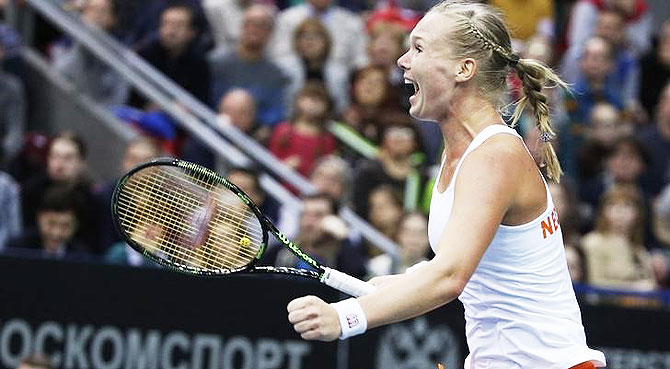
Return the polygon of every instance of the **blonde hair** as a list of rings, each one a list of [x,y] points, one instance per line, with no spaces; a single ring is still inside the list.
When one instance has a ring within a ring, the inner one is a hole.
[[[530,106],[543,142],[542,157],[549,178],[559,183],[562,170],[550,140],[556,135],[551,123],[547,96],[542,92],[543,88],[560,86],[567,89],[565,82],[547,66],[533,59],[521,59],[513,52],[509,33],[500,13],[488,5],[464,1],[452,1],[448,0],[434,6],[429,12],[447,16],[453,20],[451,30],[444,40],[451,46],[450,52],[454,59],[472,58],[476,60],[479,72],[474,78],[481,94],[499,106],[507,90],[507,74],[511,68],[517,73],[522,82],[523,96],[518,102],[514,112],[511,125],[515,126],[525,108]]]

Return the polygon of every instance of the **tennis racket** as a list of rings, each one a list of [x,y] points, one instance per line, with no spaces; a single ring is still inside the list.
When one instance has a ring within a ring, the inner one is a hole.
[[[179,272],[200,276],[224,276],[232,273],[245,272],[279,273],[315,279],[338,290],[357,297],[374,291],[374,286],[344,273],[324,266],[301,250],[299,246],[287,238],[260,210],[243,191],[220,175],[202,166],[177,159],[158,159],[138,166],[121,178],[115,190],[112,201],[113,218],[121,234],[130,246],[152,261]],[[315,270],[310,270],[282,267],[267,267],[255,266],[266,250],[268,243],[268,233],[272,235],[299,258]]]

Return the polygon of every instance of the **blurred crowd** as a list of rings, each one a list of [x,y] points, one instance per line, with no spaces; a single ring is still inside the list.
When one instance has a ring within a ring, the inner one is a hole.
[[[36,23],[35,46],[76,89],[112,112],[139,133],[128,146],[117,178],[137,164],[159,156],[175,156],[217,169],[248,193],[291,238],[325,264],[363,278],[398,271],[431,257],[427,235],[427,210],[443,143],[437,124],[412,120],[406,111],[413,87],[406,84],[395,60],[405,51],[408,33],[437,0],[151,0],[60,0],[62,6],[88,26],[107,32],[219,114],[218,124],[236,126],[314,184],[320,193],[302,197],[302,213],[290,215],[259,186],[259,169],[227,166],[209,147],[190,135],[171,117],[85,48],[44,21]],[[513,31],[514,47],[523,58],[533,58],[554,67],[570,86],[570,90],[547,89],[557,134],[553,142],[565,172],[562,182],[549,184],[559,215],[570,273],[575,283],[646,292],[670,287],[670,19],[654,27],[652,5],[645,0],[490,0],[503,14]],[[124,244],[111,223],[110,202],[115,182],[92,182],[87,169],[87,150],[95,150],[96,142],[85,142],[75,131],[51,135],[25,130],[27,101],[20,66],[21,37],[7,25],[0,23],[0,154],[0,248],[9,253],[28,248],[46,257],[93,259],[122,264],[145,265],[144,260]],[[347,205],[401,247],[397,263],[351,231],[337,214],[340,206]],[[539,136],[531,111],[516,126],[540,167]],[[269,265],[301,266],[286,250],[272,247],[262,261]],[[521,93],[517,76],[509,75],[510,95],[499,107],[507,119]]]

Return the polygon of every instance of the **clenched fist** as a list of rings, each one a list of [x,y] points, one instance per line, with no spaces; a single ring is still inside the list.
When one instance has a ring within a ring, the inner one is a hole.
[[[294,325],[294,330],[300,334],[302,338],[308,340],[332,341],[340,337],[341,331],[338,314],[334,308],[316,296],[305,296],[291,301],[287,306],[289,321]]]

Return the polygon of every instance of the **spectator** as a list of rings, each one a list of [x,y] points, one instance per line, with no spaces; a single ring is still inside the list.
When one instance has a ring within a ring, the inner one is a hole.
[[[646,123],[647,118],[638,101],[640,72],[639,68],[638,59],[630,50],[626,40],[624,15],[620,12],[612,10],[600,12],[595,32],[596,36],[600,37],[609,42],[613,49],[614,53],[614,68],[612,72],[612,77],[622,89],[621,93],[625,108],[628,113],[640,123]]]
[[[362,136],[375,143],[379,143],[385,126],[397,124],[410,124],[411,120],[406,110],[403,109],[399,103],[399,97],[388,81],[387,69],[379,66],[368,66],[357,71],[352,78],[352,100],[350,105],[343,114],[344,121]]]
[[[206,103],[210,101],[209,69],[204,52],[195,46],[197,31],[194,24],[195,12],[188,3],[176,3],[168,6],[161,12],[157,38],[139,50],[138,54],[164,74],[197,98]],[[144,109],[152,108],[137,91],[133,90],[129,99],[129,105]]]
[[[277,222],[279,213],[279,204],[272,198],[266,195],[260,184],[258,171],[252,168],[235,167],[228,170],[226,177],[229,181],[235,184],[250,197],[253,202],[257,205],[266,216],[274,222]]]
[[[598,204],[601,203],[601,196],[611,188],[616,185],[627,185],[639,188],[641,181],[643,175],[647,169],[649,162],[649,156],[647,152],[643,147],[641,142],[634,137],[629,136],[621,138],[616,142],[605,163],[605,170],[599,175],[591,180],[584,183],[580,186],[580,198],[588,207],[589,214],[593,214],[593,210],[598,208]]]
[[[351,198],[352,170],[348,163],[343,159],[335,155],[329,155],[322,158],[317,161],[311,174],[311,182],[316,188],[318,192],[323,193],[338,201],[341,204],[349,204]]]
[[[393,261],[390,255],[386,254],[379,255],[371,259],[368,264],[369,275],[374,276],[387,275],[395,273],[404,273],[409,267],[413,266],[422,261],[427,260],[427,255],[429,248],[429,243],[427,235],[427,229],[428,225],[426,216],[423,213],[407,213],[403,215],[398,224],[398,229],[394,239],[399,246],[399,258],[397,268],[393,269]]]
[[[202,4],[206,18],[209,24],[217,50],[229,50],[235,47],[239,39],[243,16],[246,9],[254,3],[254,0],[204,0]]]
[[[568,82],[574,83],[580,110],[580,114],[578,118],[586,117],[593,103],[598,99],[602,99],[606,100],[620,108],[624,106],[621,91],[622,85],[612,75],[616,64],[615,57],[615,51],[610,43],[603,38],[595,36],[588,40],[583,50],[584,50],[577,62],[570,62],[571,68],[578,67],[578,72],[563,71]]]
[[[194,48],[200,52],[204,52],[214,45],[211,37],[202,7],[202,0],[146,0],[142,1],[128,0],[117,0],[119,28],[124,40],[134,49],[140,49],[152,42],[155,38],[162,21],[162,13],[168,8],[175,6],[185,6],[190,8],[192,16],[192,24],[195,30],[194,44]]]
[[[587,279],[588,273],[586,266],[585,258],[583,249],[577,245],[571,245],[565,244],[565,254],[568,266],[568,270],[573,284],[583,284],[587,283]]]
[[[390,28],[401,29],[404,34],[408,36],[411,31],[421,19],[427,8],[418,10],[417,6],[420,7],[420,2],[426,3],[431,2],[436,5],[441,0],[429,0],[425,1],[419,0],[379,0],[374,10],[368,15],[366,15],[366,27],[368,31],[372,33],[377,29],[379,25],[383,25],[382,28]]]
[[[613,54],[611,45],[601,38],[595,37],[589,40],[585,46],[584,51],[579,63],[580,73],[577,79],[569,82],[574,83],[574,93],[565,97],[566,112],[569,120],[562,128],[560,138],[559,147],[561,163],[564,168],[565,172],[575,177],[577,173],[577,148],[583,143],[585,127],[594,104],[600,101],[605,101],[619,109],[623,109],[624,105],[620,87],[610,76],[614,66]]]
[[[118,179],[117,178],[102,185],[95,195],[99,209],[103,209],[100,216],[100,245],[102,250],[106,250],[116,243],[120,242],[121,238],[113,223],[111,216],[111,207],[112,198]],[[120,175],[124,175],[141,163],[149,161],[161,155],[161,150],[155,141],[146,137],[138,137],[129,143],[126,148],[121,164]]]
[[[652,218],[654,232],[657,238],[666,250],[667,256],[670,257],[670,183],[668,183],[655,200]]]
[[[322,85],[314,83],[305,86],[299,93],[295,100],[293,120],[281,124],[276,127],[270,139],[269,150],[278,158],[304,176],[308,177],[318,159],[335,151],[337,147],[337,143],[334,137],[326,131],[325,127],[331,113],[331,104],[326,90]]]
[[[233,88],[226,93],[221,99],[219,106],[218,123],[221,128],[232,125],[263,144],[267,142],[272,131],[269,126],[263,126],[259,125],[256,118],[257,116],[256,101],[252,94],[246,90],[241,88]],[[185,160],[193,162],[210,168],[214,168],[224,171],[228,163],[224,161],[218,160],[216,155],[207,147],[194,137],[189,137],[185,141],[181,156]]]
[[[423,168],[414,161],[412,154],[418,147],[416,132],[409,126],[391,126],[385,130],[377,159],[363,159],[357,166],[354,177],[354,187],[353,200],[356,211],[360,216],[367,218],[369,212],[368,201],[372,190],[382,184],[391,185],[397,193],[401,194],[401,206],[408,210],[416,210],[421,195],[422,185],[425,181],[425,176],[423,172]]]
[[[652,227],[655,237],[658,241],[658,245],[652,254],[652,261],[656,278],[665,288],[670,287],[670,184],[668,184],[656,199],[654,203],[652,217]]]
[[[640,81],[640,94],[639,98],[646,111],[650,114],[654,112],[664,89],[670,81],[670,20],[666,20],[661,27],[658,37],[658,43],[651,52],[641,60],[640,65],[641,72]]]
[[[586,129],[586,140],[579,150],[579,180],[583,182],[590,180],[602,172],[604,168],[605,161],[616,142],[622,137],[632,133],[632,127],[624,121],[622,116],[618,109],[612,105],[605,102],[596,103],[591,111],[589,124]]]
[[[387,184],[381,184],[371,190],[368,200],[368,209],[367,218],[369,222],[383,234],[390,239],[394,239],[398,225],[402,217],[403,211],[402,197],[398,190],[392,186]],[[371,249],[370,252],[374,254],[376,250]]]
[[[565,180],[561,180],[561,183],[551,182],[547,184],[560,219],[561,232],[566,246],[575,246],[579,245],[581,220],[581,216],[576,193],[571,185]]]
[[[670,83],[668,83],[663,90],[656,110],[655,119],[655,124],[644,128],[640,134],[640,138],[645,145],[650,155],[650,164],[648,172],[647,184],[651,196],[656,196],[666,184],[670,183]]]
[[[325,25],[332,37],[332,50],[330,57],[335,64],[343,66],[349,71],[365,66],[368,62],[365,51],[368,40],[363,23],[359,16],[334,4],[333,0],[306,0],[305,4],[297,5],[281,12],[278,18],[276,30],[272,44],[271,54],[275,60],[292,53],[291,38],[299,24],[307,18],[316,17]]]
[[[76,216],[80,221],[76,236],[94,251],[101,251],[98,242],[98,229],[100,209],[98,209],[92,190],[91,182],[87,177],[87,166],[86,162],[87,154],[86,144],[80,136],[70,132],[63,132],[54,138],[49,147],[46,172],[34,174],[32,178],[26,181],[22,190],[22,210],[24,227],[28,228],[35,225],[36,217],[36,212],[47,188],[55,184],[63,184],[70,187],[72,192],[80,199],[81,205],[78,209]]]
[[[405,42],[408,32],[403,28],[394,23],[386,22],[376,22],[370,29],[370,42],[368,48],[368,53],[371,64],[386,69],[390,84],[395,90],[394,95],[401,98],[397,103],[405,109],[409,110],[409,98],[411,94],[408,90],[404,88],[405,83],[403,70],[397,66],[397,60],[405,52]]]
[[[139,266],[153,266],[147,260],[134,250],[122,240],[115,226],[111,217],[111,209],[109,209],[114,191],[118,180],[114,180],[104,185],[101,190],[97,193],[97,198],[100,204],[100,209],[105,209],[100,228],[101,230],[101,241],[104,251],[104,261],[111,264]],[[125,174],[138,165],[160,156],[161,152],[159,147],[155,141],[147,137],[140,136],[129,143],[126,149],[121,165],[121,174]]]
[[[81,220],[78,216],[78,208],[80,207],[78,194],[65,184],[56,184],[46,189],[36,212],[36,228],[28,228],[18,237],[9,241],[8,246],[17,248],[41,250],[42,255],[46,257],[63,258],[67,255],[77,256],[89,251],[88,247],[75,237],[76,231],[81,225]]]
[[[644,54],[649,49],[651,37],[652,25],[652,15],[645,0],[579,0],[572,9],[567,38],[569,48],[573,47],[582,48],[593,34],[596,26],[599,12],[603,10],[613,10],[621,12],[625,18],[625,26],[626,38],[634,55],[638,56]]]
[[[315,18],[307,18],[298,25],[293,36],[293,43],[294,53],[289,54],[277,60],[278,64],[292,80],[288,91],[289,101],[293,101],[296,95],[306,82],[316,81],[324,84],[334,101],[336,111],[341,112],[348,104],[349,100],[348,91],[349,79],[348,71],[345,67],[334,62],[329,57],[332,47],[331,35],[321,22]]]
[[[219,122],[223,125],[231,124],[246,134],[254,138],[261,143],[265,143],[269,138],[271,132],[269,127],[260,127],[257,118],[257,104],[253,95],[247,90],[240,88],[234,88],[224,95],[221,100],[219,106]]]
[[[8,240],[19,235],[22,229],[21,224],[21,215],[20,206],[21,202],[20,195],[20,190],[18,185],[9,174],[0,171],[0,251],[4,248]]]
[[[249,91],[257,101],[257,113],[259,124],[266,126],[273,126],[284,119],[287,95],[288,79],[275,64],[266,58],[264,53],[266,45],[272,32],[274,20],[274,14],[272,8],[264,5],[251,5],[244,13],[240,38],[235,48],[222,54],[218,53],[210,57],[210,62],[213,80],[213,93],[214,101],[218,101],[222,95],[234,88],[243,88]]]
[[[317,193],[322,193],[337,201],[339,204],[350,205],[351,198],[352,171],[347,161],[334,154],[330,154],[318,160],[315,165],[310,177],[311,182],[316,188]],[[299,213],[289,206],[282,206],[279,217],[280,221],[279,225],[283,232],[288,235],[296,235],[299,227]]]
[[[1,64],[4,59],[4,47],[3,40],[0,38],[0,153],[4,153],[0,158],[0,168],[6,167],[18,154],[21,149],[26,123],[25,121],[26,107],[24,87],[20,79],[2,70]]]
[[[582,243],[585,252],[589,283],[596,286],[611,287],[619,287],[642,290],[650,290],[656,288],[656,283],[654,279],[650,256],[643,243],[644,233],[644,217],[645,211],[641,194],[633,186],[614,186],[602,198],[595,231],[584,236]]]
[[[303,197],[298,233],[293,240],[300,245],[304,251],[324,265],[334,268],[356,277],[363,277],[366,273],[367,258],[359,247],[351,243],[347,238],[348,230],[343,220],[336,216],[337,208],[336,202],[326,195],[317,194]],[[270,248],[263,261],[279,266],[289,266],[310,269],[308,265],[298,259],[287,249],[283,247]]]
[[[112,106],[122,104],[126,101],[128,93],[128,86],[124,79],[105,63],[85,49],[81,44],[77,43],[54,61],[55,68],[71,81],[79,92],[106,106]],[[85,5],[82,14],[82,20],[87,26],[96,28],[111,33],[116,24],[116,12],[114,0],[88,0]]]

